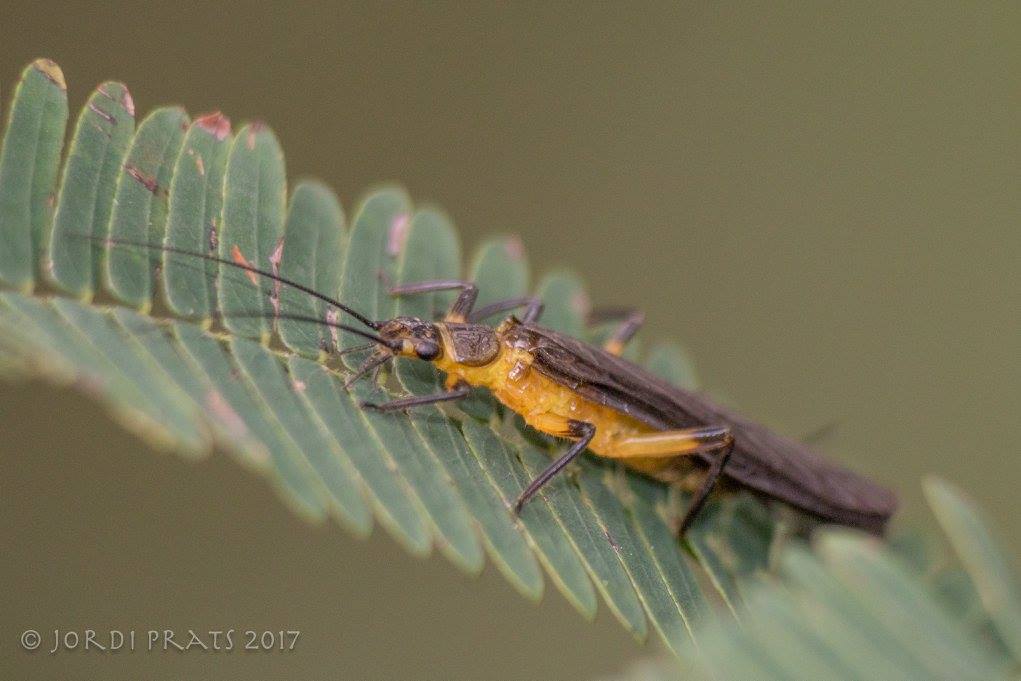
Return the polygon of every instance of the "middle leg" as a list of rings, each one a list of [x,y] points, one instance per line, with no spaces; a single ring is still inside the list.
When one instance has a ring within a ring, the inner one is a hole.
[[[398,285],[389,287],[388,291],[390,295],[395,296],[436,292],[450,290],[460,290],[459,294],[444,317],[444,321],[456,323],[465,323],[471,313],[478,295],[478,287],[472,282],[453,279],[447,280],[431,280]]]

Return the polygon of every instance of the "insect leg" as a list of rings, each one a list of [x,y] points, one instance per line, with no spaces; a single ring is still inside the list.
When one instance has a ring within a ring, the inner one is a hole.
[[[443,321],[462,323],[466,321],[471,313],[478,295],[478,287],[472,282],[461,280],[447,279],[449,280],[432,280],[389,287],[389,293],[394,296],[442,291],[456,289],[461,289],[460,293],[445,316]]]
[[[554,461],[531,482],[528,486],[519,496],[514,506],[515,513],[519,513],[526,502],[532,497],[550,480],[586,449],[596,432],[595,426],[587,422],[572,420],[568,422],[569,429],[567,437],[579,438],[569,448],[567,452]]]
[[[594,310],[588,314],[587,323],[593,324],[605,321],[620,321],[620,325],[604,343],[603,349],[612,354],[619,356],[623,351],[625,346],[637,332],[644,323],[644,312],[631,308],[604,308]]]
[[[466,384],[461,384],[449,390],[441,393],[403,398],[380,404],[364,402],[359,405],[364,408],[382,412],[387,412],[403,410],[408,408],[458,400],[468,396],[471,387]]]
[[[660,431],[625,437],[615,441],[611,451],[601,452],[601,456],[617,459],[638,458],[668,458],[723,449],[733,439],[728,426],[709,426],[674,430]]]
[[[469,316],[469,322],[480,322],[492,316],[522,307],[527,307],[523,321],[532,322],[537,320],[543,309],[543,302],[537,297],[530,296],[526,297],[514,298],[494,302],[476,310]]]
[[[526,323],[536,322],[542,314],[544,307],[543,302],[538,298],[532,298],[522,317],[522,321]]]
[[[711,465],[708,473],[700,488],[696,492],[678,530],[678,535],[682,537],[704,505],[709,495],[721,476],[724,468],[733,453],[734,441],[729,434],[720,449],[719,454]]]

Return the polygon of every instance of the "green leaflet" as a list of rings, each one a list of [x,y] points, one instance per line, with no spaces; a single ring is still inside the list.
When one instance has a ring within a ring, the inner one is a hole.
[[[994,538],[988,523],[974,503],[952,484],[933,476],[924,482],[924,490],[929,504],[941,525],[958,557],[965,567],[998,633],[1017,661],[1021,663],[1021,588],[1006,558]]]
[[[283,155],[275,136],[264,124],[252,123],[242,128],[235,137],[228,156],[225,175],[222,228],[219,235],[219,257],[268,271],[278,272],[282,252],[286,186]],[[267,341],[272,330],[271,318],[255,318],[247,315],[273,313],[273,301],[279,297],[279,288],[274,283],[221,263],[218,285],[219,307],[226,327],[236,335]]]
[[[68,112],[66,88],[60,68],[51,61],[41,58],[25,68],[14,95],[7,121],[0,158],[0,280],[16,289],[29,290],[33,286],[44,243],[53,216],[54,194]]]
[[[285,227],[285,240],[280,267],[280,275],[330,297],[339,297],[345,242],[344,217],[342,209],[334,193],[320,183],[304,181],[298,184],[293,191]],[[283,319],[278,322],[279,333],[285,344],[292,350],[313,358],[323,355],[333,344],[329,327]],[[282,313],[309,316],[322,320],[327,320],[328,304],[292,287],[283,286],[280,291],[280,308]]]
[[[499,300],[524,296],[528,294],[529,269],[523,246],[519,238],[514,236],[491,238],[481,244],[474,254],[468,269],[469,278],[479,286],[479,295],[476,307],[479,308]]]
[[[117,180],[134,131],[134,104],[126,87],[119,83],[107,82],[97,88],[84,107],[77,123],[62,178],[49,249],[47,272],[54,285],[82,299],[90,299],[95,292],[104,251],[101,243],[90,239],[107,235]]]
[[[583,338],[586,334],[585,318],[589,310],[590,305],[583,283],[573,272],[561,270],[550,273],[543,277],[538,286],[538,293],[544,304],[544,310],[540,321],[543,325],[571,336]]]
[[[154,110],[139,126],[120,172],[108,234],[113,242],[121,241],[157,245],[163,243],[166,228],[169,188],[173,171],[188,123],[187,114],[177,106]],[[150,308],[157,266],[161,261],[159,252],[137,248],[111,248],[106,263],[106,287],[113,295],[126,304],[144,311]]]
[[[222,223],[223,183],[227,157],[231,142],[229,120],[216,113],[198,118],[189,126],[175,164],[169,190],[169,210],[165,241],[166,246],[191,252],[218,255],[219,234]],[[196,260],[187,256],[166,252],[162,254],[164,287],[168,307],[178,315],[205,320],[216,309],[215,280],[219,268],[216,262]]]

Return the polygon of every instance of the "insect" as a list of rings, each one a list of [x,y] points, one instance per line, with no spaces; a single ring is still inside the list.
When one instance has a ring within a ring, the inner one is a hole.
[[[539,325],[544,304],[534,297],[508,299],[475,309],[479,289],[473,282],[458,280],[427,281],[390,287],[390,294],[397,296],[456,290],[459,294],[441,319],[435,321],[406,316],[374,321],[345,304],[301,284],[250,264],[236,250],[233,260],[167,246],[107,239],[105,243],[149,248],[218,262],[296,289],[329,304],[360,323],[364,328],[317,317],[276,313],[277,318],[304,321],[347,330],[369,341],[372,351],[348,380],[349,385],[399,356],[430,362],[446,375],[445,390],[439,394],[411,396],[382,403],[362,403],[363,408],[395,414],[419,406],[462,400],[473,388],[484,387],[533,428],[571,443],[531,482],[515,501],[516,512],[586,449],[663,482],[685,484],[694,494],[678,530],[681,535],[688,529],[721,479],[787,504],[821,520],[881,533],[898,505],[893,493],[861,476],[821,458],[804,446],[709,400],[705,395],[677,388],[620,356],[644,320],[637,310],[617,310],[598,315],[605,321],[617,321],[617,327],[601,348]],[[494,329],[483,320],[513,311]],[[262,312],[230,316],[266,316]]]

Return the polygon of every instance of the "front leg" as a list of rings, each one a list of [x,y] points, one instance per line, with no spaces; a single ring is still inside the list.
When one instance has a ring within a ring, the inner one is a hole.
[[[363,408],[381,412],[401,411],[409,408],[458,400],[468,396],[471,387],[465,383],[459,383],[449,390],[437,394],[407,397],[380,404],[366,402],[360,403]]]

